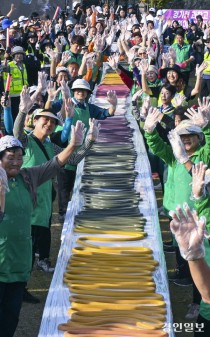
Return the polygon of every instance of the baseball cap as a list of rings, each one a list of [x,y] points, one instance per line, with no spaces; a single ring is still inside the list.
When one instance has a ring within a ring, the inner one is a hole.
[[[6,18],[4,20],[3,18],[2,25],[2,29],[6,29],[10,27],[13,23],[10,19]]]

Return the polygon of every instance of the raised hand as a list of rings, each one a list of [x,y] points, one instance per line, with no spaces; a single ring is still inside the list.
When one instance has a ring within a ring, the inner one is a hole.
[[[170,60],[170,61],[172,64],[176,63],[176,52],[174,48],[170,47],[169,46],[168,52]]]
[[[193,108],[189,108],[188,107],[187,112],[184,113],[193,123],[201,128],[205,127],[208,123],[208,119],[204,112],[203,112],[201,108],[198,108],[197,111]]]
[[[138,90],[132,97],[132,102],[135,102],[138,98],[142,96],[143,92],[144,93],[142,89]]]
[[[99,122],[93,118],[94,119],[89,119],[89,127],[90,125],[89,129],[88,134],[87,136],[90,141],[96,141],[99,135],[99,131],[100,131],[101,124],[97,123]]]
[[[75,110],[75,106],[70,97],[68,98],[66,98],[64,103],[65,107],[65,112],[66,118],[72,118],[74,116]]]
[[[210,120],[210,96],[206,97],[203,97],[203,98],[202,102],[199,97],[198,102],[198,103],[201,110],[205,116],[208,120],[209,122]]]
[[[58,58],[58,54],[57,51],[50,50],[49,49],[48,54],[50,57],[50,61],[53,62],[51,61],[57,62]]]
[[[144,130],[149,133],[152,133],[156,126],[159,121],[160,117],[160,111],[156,108],[150,108],[147,116],[145,122],[144,126]]]
[[[176,131],[177,130],[171,130],[168,134],[168,138],[172,147],[173,153],[178,162],[179,162],[182,164],[186,163],[189,159],[189,158],[187,154],[183,143],[180,137]]]
[[[141,118],[145,120],[148,114],[149,110],[149,109],[151,105],[150,97],[148,96],[147,95],[144,99],[141,109],[141,110],[140,114]]]
[[[186,98],[184,95],[176,94],[174,98],[175,107],[182,106],[183,102],[187,99]]]
[[[84,125],[81,121],[77,121],[76,126],[71,125],[71,137],[70,141],[71,145],[76,146],[81,146],[83,144],[86,130],[84,127]]]
[[[61,53],[62,51],[62,44],[60,44],[58,39],[55,39],[54,44],[55,48],[56,46],[56,51],[57,53]]]
[[[201,62],[203,63],[199,66],[199,64],[196,65],[196,67],[195,76],[199,76],[201,77],[203,73],[204,70],[208,67],[208,63],[204,61],[205,62]]]
[[[117,105],[117,99],[116,92],[112,90],[111,90],[107,92],[107,100],[112,106],[116,107]]]
[[[155,51],[154,51],[152,47],[151,48],[147,48],[147,54],[151,59],[155,59],[156,57]]]
[[[162,60],[163,62],[162,67],[165,68],[169,67],[171,58],[169,53],[163,53],[162,56]]]
[[[136,54],[135,49],[131,49],[127,52],[128,62],[128,63],[132,64],[133,61]]]
[[[70,61],[71,57],[71,56],[68,52],[64,52],[63,51],[62,56],[60,64],[63,66],[64,66]]]
[[[146,75],[149,67],[149,64],[147,59],[142,59],[140,62],[141,73],[145,75]]]
[[[194,198],[200,198],[203,194],[205,183],[205,173],[207,169],[207,164],[206,166],[203,162],[199,162],[201,163],[195,164],[192,168],[192,194]]]
[[[23,88],[20,94],[20,100],[19,111],[23,112],[23,113],[27,114],[29,110],[30,110],[33,105],[33,103],[30,96],[29,90],[30,89],[26,87],[28,86],[23,86]]]
[[[48,95],[48,99],[49,101],[53,101],[55,99],[56,95],[61,89],[61,88],[60,86],[58,90],[56,90],[56,83],[52,81],[49,81],[48,84],[47,91]]]
[[[40,92],[45,92],[47,88],[47,79],[48,75],[44,72],[38,72],[38,83],[37,90]]]
[[[7,108],[11,106],[11,99],[9,95],[7,100],[6,98],[6,102],[5,99],[4,93],[2,93],[1,100],[1,105],[3,108]]]
[[[68,84],[65,80],[61,80],[63,81],[60,81],[60,84],[62,95],[65,99],[68,99],[70,96],[70,90]]]
[[[104,45],[103,40],[100,34],[97,34],[94,39],[94,48],[96,52],[101,52],[103,49]]]
[[[181,255],[185,260],[190,261],[196,260],[204,257],[205,252],[203,243],[205,228],[205,218],[203,217],[198,220],[196,212],[191,212],[188,204],[184,204],[184,212],[180,206],[177,205],[176,212],[171,212],[169,213],[172,218],[170,225],[171,230],[174,235],[179,246]]]
[[[111,56],[109,56],[108,60],[107,60],[109,65],[112,69],[116,71],[117,69],[117,64],[115,60],[115,57]]]

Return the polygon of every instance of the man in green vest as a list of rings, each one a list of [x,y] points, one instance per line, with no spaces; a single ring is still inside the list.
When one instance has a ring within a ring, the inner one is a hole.
[[[114,115],[117,105],[117,99],[115,91],[107,91],[107,100],[110,104],[110,107],[106,109],[100,107],[93,104],[87,103],[87,99],[91,91],[90,86],[88,82],[82,79],[78,79],[74,81],[72,86],[73,96],[72,101],[74,104],[74,115],[72,123],[74,126],[79,119],[84,123],[87,130],[89,129],[89,118],[94,118],[98,120],[103,120]],[[73,188],[75,179],[77,166],[75,165],[66,165],[65,168],[60,170],[57,177],[58,181],[58,191],[59,213],[59,221],[63,222],[65,218],[65,215],[69,200],[70,194]]]
[[[184,30],[182,29],[177,29],[176,36],[176,40],[177,42],[172,45],[172,48],[175,49],[176,53],[176,64],[178,64],[179,65],[181,69],[182,75],[187,85],[189,80],[191,69],[191,64],[194,60],[194,53],[192,47],[192,46],[187,43],[184,42]]]
[[[81,66],[83,55],[84,54],[81,54],[82,47],[85,45],[85,41],[83,36],[79,35],[74,35],[71,40],[71,43],[70,50],[66,52],[70,56],[71,56],[70,60],[65,64],[65,68],[69,63],[75,62],[79,64],[79,66]]]

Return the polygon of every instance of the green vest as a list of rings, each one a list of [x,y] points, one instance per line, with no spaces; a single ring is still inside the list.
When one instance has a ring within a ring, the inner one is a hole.
[[[89,107],[87,103],[86,109],[82,109],[77,107],[76,105],[75,110],[75,111],[72,124],[73,125],[75,126],[77,121],[79,120],[83,122],[85,126],[86,130],[86,134],[88,132],[89,126],[89,120],[90,116]],[[65,165],[65,167],[66,169],[76,171],[77,167],[76,165],[70,165],[69,164]]]
[[[14,62],[15,61],[12,61],[8,63],[8,65],[10,68],[10,74],[12,75],[12,79],[10,89],[10,96],[19,96],[21,92],[24,85],[28,85],[27,74],[25,65],[23,63],[23,73]],[[6,85],[7,75],[8,74],[4,72],[3,75],[4,81],[4,85]]]
[[[189,59],[189,55],[190,45],[186,43],[184,43],[180,49],[179,45],[176,43],[172,45],[172,47],[176,52],[176,63],[181,63]],[[189,63],[186,68],[182,69],[181,68],[181,72],[191,71],[190,65]]]
[[[210,75],[210,51],[207,51],[204,55],[204,62],[207,62],[208,66],[207,67],[203,72],[203,74],[208,75]]]
[[[80,66],[81,66],[83,55],[81,54],[75,54],[70,51],[72,50],[69,50],[68,53],[69,56],[70,54],[71,58],[65,65],[66,67],[70,64],[75,62],[76,63]]]
[[[51,179],[38,187],[37,192],[37,204],[32,213],[31,220],[31,225],[35,225],[45,227],[49,227],[49,219],[51,215],[52,209],[52,181]],[[47,159],[42,151],[33,138],[29,134],[28,139],[28,143],[25,149],[25,154],[23,158],[23,167],[31,167],[45,163]],[[50,158],[54,158],[54,153],[53,146],[51,142],[44,142],[43,144]]]
[[[203,300],[201,300],[199,314],[204,318],[209,321],[210,321],[210,304],[203,302]],[[209,267],[210,267],[210,246],[209,241],[208,239],[204,239],[205,255],[205,260]]]
[[[4,220],[0,224],[0,282],[4,282],[8,283],[15,282],[26,282],[30,276],[32,260],[32,251],[31,228],[30,217],[31,219],[31,213],[33,209],[32,198],[21,175],[19,174],[14,181],[8,180],[10,191],[6,193],[5,210]]]

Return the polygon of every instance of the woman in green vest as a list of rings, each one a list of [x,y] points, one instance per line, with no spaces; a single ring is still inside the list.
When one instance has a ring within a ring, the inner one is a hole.
[[[84,128],[82,123],[78,122],[71,135],[71,140],[66,149],[50,160],[39,166],[27,168],[21,168],[23,161],[24,150],[23,146],[19,140],[12,136],[6,136],[0,139],[0,223],[0,322],[0,333],[1,337],[13,337],[18,323],[19,317],[25,285],[29,278],[31,270],[32,254],[31,221],[31,215],[37,202],[37,190],[39,186],[55,177],[59,169],[66,163],[77,147],[83,143],[84,135]],[[94,122],[92,124],[89,139],[92,143],[97,128]]]
[[[49,110],[38,109],[34,113],[34,117],[33,121],[34,125],[34,131],[28,134],[24,133],[24,124],[27,114],[27,93],[26,96],[22,103],[26,105],[21,105],[22,108],[17,117],[14,126],[14,134],[22,143],[25,149],[25,154],[23,158],[23,167],[32,167],[44,163],[50,159],[56,154],[62,151],[60,147],[51,142],[49,136],[53,133],[56,126],[59,122],[58,117]],[[37,269],[47,272],[52,272],[55,270],[50,265],[49,259],[51,238],[50,231],[50,227],[52,207],[52,181],[49,181],[39,187],[37,197],[37,203],[36,207],[33,211],[31,218],[33,245],[33,260],[34,262],[36,248],[39,252],[39,260],[37,263]],[[70,158],[69,164],[77,165],[84,157],[87,152],[92,145],[87,141],[78,153]]]
[[[209,235],[210,217],[210,181],[209,170],[206,171],[206,166],[201,162],[195,166],[192,171],[192,196],[195,200],[195,206],[197,214],[201,221],[199,223],[194,213],[190,213],[188,206],[184,205],[185,215],[179,207],[177,207],[176,212],[178,216],[173,212],[171,215],[173,220],[171,224],[171,229],[175,236],[180,248],[183,258],[188,261],[192,277],[202,297],[200,305],[199,314],[196,324],[197,328],[194,332],[195,337],[203,336],[204,337],[208,337],[210,329],[210,283],[210,243],[209,238],[204,237],[204,229],[206,229]],[[198,332],[198,325],[202,331]]]

